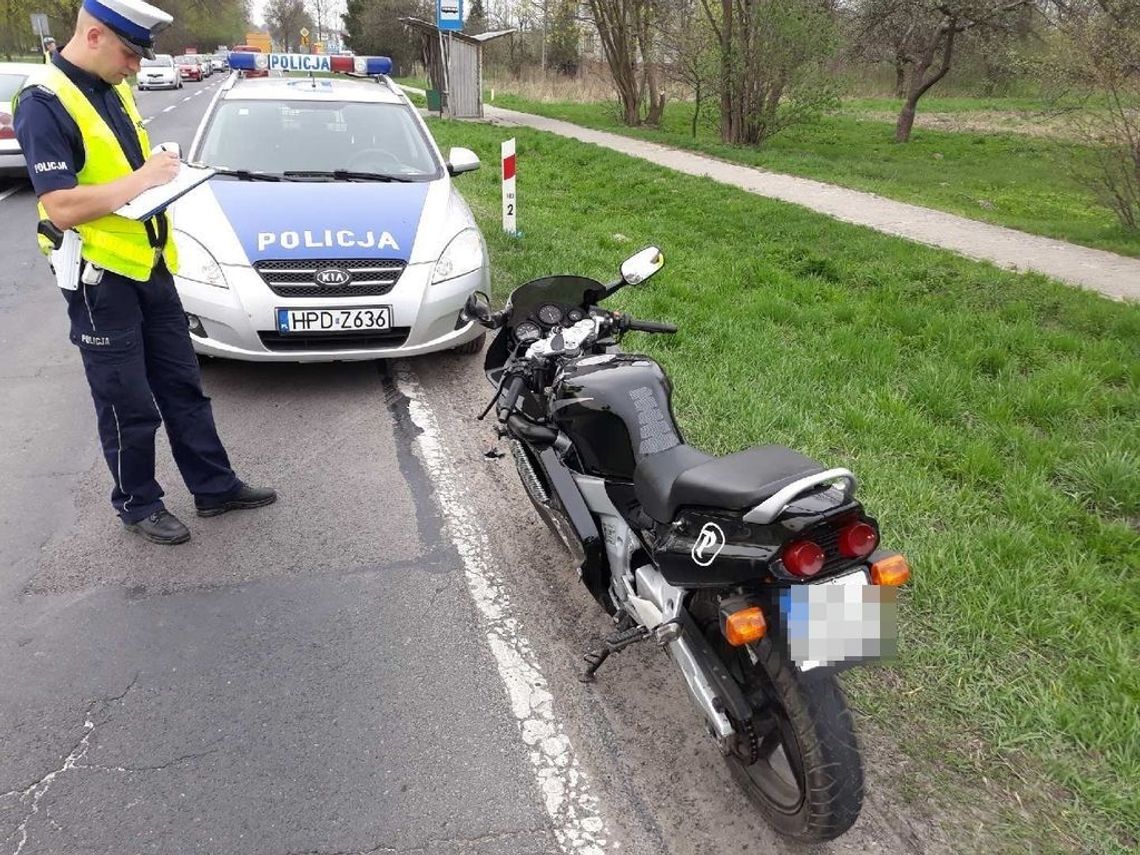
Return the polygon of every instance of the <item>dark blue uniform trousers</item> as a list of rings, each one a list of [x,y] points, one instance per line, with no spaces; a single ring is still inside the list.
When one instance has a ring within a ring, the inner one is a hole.
[[[64,291],[71,324],[70,339],[80,350],[97,415],[101,445],[115,483],[110,500],[124,523],[134,523],[163,508],[163,491],[155,478],[155,434],[159,424],[164,422],[176,464],[191,494],[210,503],[226,498],[241,488],[217,433],[209,398],[202,391],[199,367],[190,341],[187,320],[170,273],[161,262],[147,282],[137,282],[106,271],[99,285],[80,285],[76,291]]]

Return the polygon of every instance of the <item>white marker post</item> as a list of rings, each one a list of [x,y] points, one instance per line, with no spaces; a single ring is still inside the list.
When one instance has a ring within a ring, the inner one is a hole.
[[[517,235],[516,221],[517,211],[516,188],[516,141],[514,137],[501,143],[502,171],[503,230],[508,234]]]

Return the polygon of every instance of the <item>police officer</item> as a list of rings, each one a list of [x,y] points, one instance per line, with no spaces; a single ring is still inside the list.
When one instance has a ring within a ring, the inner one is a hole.
[[[150,153],[150,144],[125,78],[138,72],[141,57],[153,58],[153,36],[172,23],[172,17],[142,0],[83,0],[74,36],[43,70],[32,75],[13,101],[15,128],[39,202],[41,248],[81,247],[73,278],[61,269],[61,250],[52,256],[68,307],[71,340],[79,349],[95,406],[103,451],[114,480],[111,502],[126,527],[156,543],[175,544],[189,540],[189,529],[165,509],[154,471],[156,429],[164,421],[176,463],[201,516],[213,516],[234,509],[262,507],[277,500],[274,490],[248,486],[236,477],[217,433],[209,399],[203,392],[186,318],[170,273],[178,268],[169,215],[162,213],[142,223],[111,213],[143,191],[170,181],[180,168],[176,153]]]

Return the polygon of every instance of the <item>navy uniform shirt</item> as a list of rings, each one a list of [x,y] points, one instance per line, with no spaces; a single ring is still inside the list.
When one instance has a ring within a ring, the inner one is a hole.
[[[30,177],[37,196],[56,190],[74,187],[78,183],[76,175],[84,165],[85,149],[78,126],[56,96],[34,85],[22,92],[15,118],[15,131],[26,160]],[[138,144],[137,134],[118,94],[110,84],[74,65],[57,52],[52,57],[53,64],[67,75],[84,94],[117,137],[133,169],[139,168],[145,159]]]
[[[14,126],[36,195],[78,186],[77,174],[84,165],[86,154],[82,136],[76,123],[55,95],[37,86],[31,86],[21,93]],[[146,161],[139,145],[137,132],[118,94],[112,85],[69,62],[58,51],[52,55],[52,61],[83,93],[115,134],[132,168],[137,169]],[[159,215],[157,232],[148,221],[148,232],[152,234],[152,245],[161,246],[166,230],[165,216]]]

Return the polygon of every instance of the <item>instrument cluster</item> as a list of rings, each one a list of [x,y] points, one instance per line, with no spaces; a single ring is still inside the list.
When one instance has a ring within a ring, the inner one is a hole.
[[[585,318],[585,312],[578,306],[565,308],[552,302],[541,306],[529,317],[514,327],[514,335],[519,343],[530,343],[537,340],[550,330],[557,327],[569,326]]]

